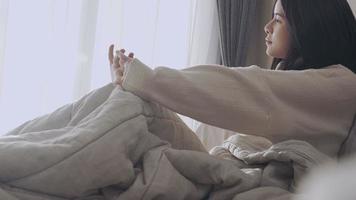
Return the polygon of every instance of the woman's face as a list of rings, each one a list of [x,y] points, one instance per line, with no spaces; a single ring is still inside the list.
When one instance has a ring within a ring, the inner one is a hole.
[[[274,14],[273,19],[266,24],[265,28],[264,28],[267,35],[266,38],[266,44],[267,48],[266,51],[267,55],[271,56],[271,57],[283,59],[286,58],[288,52],[290,47],[290,35],[287,28],[288,27],[288,23],[280,0],[278,0],[276,3],[274,10]]]

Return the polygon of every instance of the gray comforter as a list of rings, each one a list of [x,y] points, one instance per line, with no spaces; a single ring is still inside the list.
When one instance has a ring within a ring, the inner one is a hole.
[[[267,140],[263,138],[238,134],[228,139],[225,143],[208,153],[193,132],[172,112],[153,103],[146,102],[130,93],[117,89],[110,84],[90,93],[75,103],[67,105],[49,114],[30,121],[0,137],[0,200],[38,200],[101,199],[115,200],[126,199],[242,199],[291,199],[300,180],[312,167],[329,159],[303,141],[288,141],[273,145]]]

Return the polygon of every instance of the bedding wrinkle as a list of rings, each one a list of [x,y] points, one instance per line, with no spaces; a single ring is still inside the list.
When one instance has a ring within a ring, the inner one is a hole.
[[[123,200],[134,199],[169,199],[173,200],[194,199],[216,199],[223,200],[238,199],[242,196],[247,199],[264,200],[264,196],[279,198],[292,197],[294,188],[284,187],[300,180],[310,168],[317,165],[327,158],[311,145],[305,142],[292,141],[274,144],[269,139],[250,135],[233,135],[220,146],[215,147],[209,154],[198,138],[175,113],[159,104],[144,100],[131,93],[114,87],[110,84],[92,92],[73,104],[54,111],[49,119],[48,115],[32,120],[6,136],[0,138],[0,187],[0,199],[29,200],[111,199]],[[61,119],[61,127],[53,126],[54,119]],[[291,179],[288,175],[290,170],[295,174]]]

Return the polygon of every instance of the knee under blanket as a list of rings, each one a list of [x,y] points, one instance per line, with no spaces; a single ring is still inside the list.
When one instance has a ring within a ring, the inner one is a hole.
[[[153,103],[146,102],[132,94],[114,87],[110,84],[88,94],[75,103],[66,105],[51,113],[28,122],[0,137],[0,200],[32,200],[105,199],[115,200],[124,199],[231,199],[235,197],[239,199],[266,199],[266,194],[279,197],[283,199],[289,199],[291,195],[285,188],[271,187],[261,187],[262,173],[257,170],[241,170],[240,160],[244,158],[235,157],[235,161],[209,155],[193,132],[172,112]],[[235,154],[226,146],[225,151]],[[251,196],[253,188],[258,188]]]

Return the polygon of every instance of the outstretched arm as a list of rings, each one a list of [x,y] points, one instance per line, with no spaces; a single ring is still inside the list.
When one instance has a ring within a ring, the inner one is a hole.
[[[122,52],[123,64],[123,73],[118,83],[126,90],[132,92],[143,99],[156,102],[174,111],[212,125],[242,133],[263,136],[275,142],[291,139],[297,139],[314,142],[319,141],[323,138],[333,138],[338,133],[342,134],[347,133],[348,123],[353,116],[352,110],[345,105],[350,105],[347,99],[351,98],[350,84],[355,82],[353,75],[343,67],[335,66],[320,70],[284,71],[263,69],[257,66],[229,68],[218,65],[203,65],[177,70],[166,67],[159,67],[152,69],[138,60],[127,57]]]

